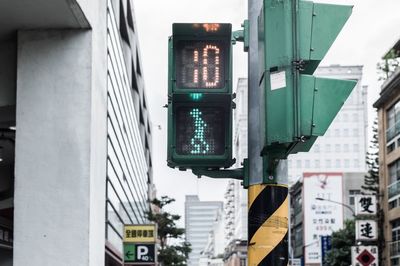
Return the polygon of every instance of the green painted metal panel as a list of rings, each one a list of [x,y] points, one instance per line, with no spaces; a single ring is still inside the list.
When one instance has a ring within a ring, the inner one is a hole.
[[[324,135],[330,125],[357,83],[356,81],[352,80],[343,80],[324,78],[316,78],[315,85],[314,107],[313,116],[313,125],[312,136],[320,136]]]
[[[312,28],[312,32],[311,51],[310,60],[322,60],[325,55],[333,43],[346,22],[350,16],[352,11],[352,6],[337,5],[316,3],[314,5]]]
[[[260,82],[262,89],[262,95],[264,102],[265,112],[261,112],[264,131],[262,135],[264,138],[264,146],[279,145],[293,142],[294,127],[293,118],[294,114],[293,105],[293,69],[292,65],[293,55],[293,45],[292,24],[293,20],[292,11],[292,1],[288,0],[279,1],[269,0],[265,0],[259,19],[259,51],[263,56],[260,77]]]
[[[313,13],[314,3],[310,1],[299,1],[299,11],[297,15],[298,26],[299,34],[299,57],[304,60],[309,60],[311,56],[311,49],[312,31]]]
[[[312,136],[312,127],[313,123],[312,121],[314,109],[315,87],[315,77],[311,75],[306,75],[302,74],[299,79],[300,95],[300,110],[301,118],[300,122],[301,126],[301,136]]]

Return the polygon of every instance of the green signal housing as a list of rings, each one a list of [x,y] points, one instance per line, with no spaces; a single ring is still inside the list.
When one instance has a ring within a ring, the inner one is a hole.
[[[263,147],[262,154],[267,156],[270,160],[283,159],[292,153],[309,151],[316,139],[324,134],[357,83],[351,80],[342,80],[314,77],[312,75],[338,35],[351,13],[353,7],[349,6],[316,3],[300,0],[264,0],[263,6],[258,19],[258,31],[260,62],[259,82],[262,95],[262,103],[264,111],[261,112]]]
[[[229,167],[235,162],[232,158],[232,110],[233,106],[232,99],[232,51],[231,47],[232,33],[231,24],[209,23],[174,23],[173,28],[173,35],[169,38],[168,97],[168,165],[173,168],[178,167],[182,169],[216,169]]]

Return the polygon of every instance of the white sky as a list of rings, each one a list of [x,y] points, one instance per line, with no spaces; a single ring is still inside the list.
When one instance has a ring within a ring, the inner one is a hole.
[[[188,194],[198,194],[201,200],[223,200],[223,196],[226,186],[226,181],[213,179],[205,177],[198,179],[189,171],[183,172],[170,168],[166,165],[167,131],[167,109],[161,107],[167,103],[167,70],[168,56],[167,52],[168,40],[172,30],[172,23],[179,22],[224,22],[233,24],[233,30],[240,30],[240,25],[247,16],[247,1],[239,0],[138,0],[133,2],[138,31],[146,90],[153,130],[153,153],[154,179],[158,192],[158,196],[167,195],[178,200],[172,207],[174,212],[184,216],[184,197]],[[380,88],[377,81],[376,64],[385,52],[389,50],[400,37],[400,0],[321,0],[317,2],[333,3],[354,5],[353,13],[323,61],[321,65],[339,64],[344,65],[364,65],[363,85],[369,85],[369,113],[372,118],[372,103],[377,99]],[[233,80],[236,81],[238,77],[247,77],[247,53],[244,53],[242,44],[238,44],[234,49],[234,65]],[[161,131],[157,128],[161,124]]]

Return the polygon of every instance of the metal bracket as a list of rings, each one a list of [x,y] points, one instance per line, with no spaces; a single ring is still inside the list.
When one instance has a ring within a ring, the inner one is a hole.
[[[248,52],[249,46],[249,22],[250,21],[246,20],[242,23],[241,27],[242,25],[243,30],[240,30],[232,32],[232,44],[236,44],[236,42],[243,42],[244,44],[244,51],[247,52]]]
[[[304,71],[305,70],[304,66],[305,68],[305,61],[301,59],[299,60],[293,61],[293,64],[296,70],[300,71]]]
[[[199,168],[195,169],[192,169],[192,173],[200,178],[202,176],[208,176],[208,177],[220,179],[221,178],[228,178],[240,180],[243,180],[244,176],[244,167],[240,168],[223,170],[217,169],[204,169]]]

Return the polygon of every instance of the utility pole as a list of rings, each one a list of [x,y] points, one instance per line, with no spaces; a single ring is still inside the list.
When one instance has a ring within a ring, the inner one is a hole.
[[[263,4],[263,0],[248,0],[248,13],[250,29],[249,34],[248,69],[248,145],[249,167],[248,210],[248,265],[272,265],[276,266],[288,264],[288,219],[289,211],[287,177],[287,169],[285,161],[281,161],[278,175],[282,177],[280,181],[281,185],[268,184],[264,184],[263,180],[264,172],[263,159],[260,155],[260,152],[263,148],[261,134],[260,114],[263,110],[261,101],[262,97],[259,87],[259,66],[258,39],[258,17]]]

